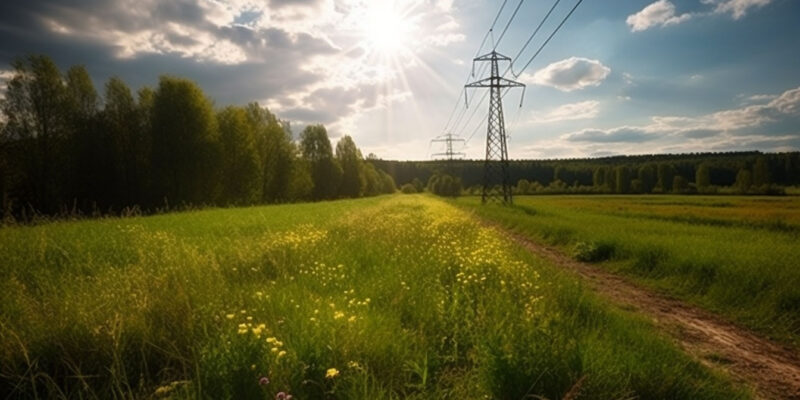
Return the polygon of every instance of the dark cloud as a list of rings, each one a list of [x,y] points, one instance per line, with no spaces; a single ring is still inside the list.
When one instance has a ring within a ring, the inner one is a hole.
[[[339,51],[327,40],[304,33],[291,33],[275,27],[257,30],[231,24],[220,27],[210,21],[215,11],[206,8],[207,4],[196,0],[144,1],[134,4],[121,0],[48,0],[24,2],[0,2],[0,33],[4,37],[0,46],[0,69],[5,69],[14,58],[30,54],[44,54],[52,57],[62,69],[77,64],[86,65],[100,88],[110,76],[120,76],[134,88],[157,85],[158,75],[168,74],[186,77],[196,81],[220,104],[240,104],[255,100],[276,99],[279,103],[294,104],[285,98],[288,94],[300,91],[326,77],[304,67],[313,56],[334,54]],[[239,58],[238,51],[245,58],[229,64],[217,59],[225,56],[225,50]],[[138,34],[142,43],[132,43]]]

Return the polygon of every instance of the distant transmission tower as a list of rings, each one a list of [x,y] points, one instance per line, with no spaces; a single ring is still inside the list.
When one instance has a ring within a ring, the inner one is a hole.
[[[476,62],[491,62],[491,72],[490,77],[465,85],[465,89],[470,88],[490,88],[490,100],[488,118],[482,199],[483,204],[494,200],[508,205],[513,203],[511,187],[508,170],[509,166],[507,144],[502,102],[502,88],[523,87],[523,99],[525,85],[502,77],[499,72],[498,61],[505,61],[511,62],[510,58],[493,51],[492,52],[474,59],[473,64],[473,71]]]
[[[445,152],[432,154],[433,157],[444,157],[446,160],[451,161],[457,158],[464,157],[466,153],[460,152],[455,152],[453,148],[453,143],[465,143],[465,140],[457,137],[451,133],[450,133],[437,137],[431,140],[431,143],[445,143]]]

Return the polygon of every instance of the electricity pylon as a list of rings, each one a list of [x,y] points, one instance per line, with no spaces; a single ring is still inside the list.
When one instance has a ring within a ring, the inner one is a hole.
[[[445,143],[445,152],[441,153],[435,153],[431,155],[434,157],[444,157],[446,160],[451,161],[458,157],[464,157],[466,153],[460,152],[455,152],[453,148],[453,143],[465,143],[464,139],[457,138],[451,133],[436,137],[430,141],[433,143]]]
[[[491,62],[491,73],[489,77],[465,85],[465,93],[467,88],[488,88],[490,92],[490,99],[488,119],[482,195],[482,203],[497,201],[507,204],[513,204],[511,187],[509,176],[509,167],[507,143],[502,103],[502,89],[507,88],[522,87],[524,99],[524,84],[500,77],[498,61],[513,61],[508,57],[494,51],[473,60],[473,71],[476,62]],[[500,185],[500,190],[495,186]]]

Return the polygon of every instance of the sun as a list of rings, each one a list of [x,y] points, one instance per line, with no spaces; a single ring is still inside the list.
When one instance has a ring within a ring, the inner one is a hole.
[[[362,34],[365,45],[369,51],[385,54],[402,51],[410,47],[413,38],[414,24],[409,15],[410,10],[401,8],[395,1],[386,0],[382,1],[378,0],[370,2],[366,10],[362,24]]]

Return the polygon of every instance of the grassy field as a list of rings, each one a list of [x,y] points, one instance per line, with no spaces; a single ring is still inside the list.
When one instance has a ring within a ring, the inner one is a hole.
[[[291,393],[295,399],[381,399],[402,398],[483,399],[562,398],[571,391],[582,398],[713,399],[749,398],[752,394],[688,358],[641,318],[616,310],[583,289],[576,278],[546,264],[476,222],[468,212],[429,196],[399,196],[310,204],[214,210],[140,218],[55,223],[31,227],[0,228],[0,395],[15,398],[275,398],[279,392]],[[556,212],[557,206],[543,208],[533,219]],[[526,216],[522,207],[508,211]]]
[[[480,216],[500,223],[534,239],[556,245],[581,260],[601,263],[606,267],[721,314],[744,325],[794,346],[800,345],[800,197],[715,197],[687,196],[530,196],[516,198],[514,207],[479,207],[479,198],[460,199],[457,204],[475,211]]]

